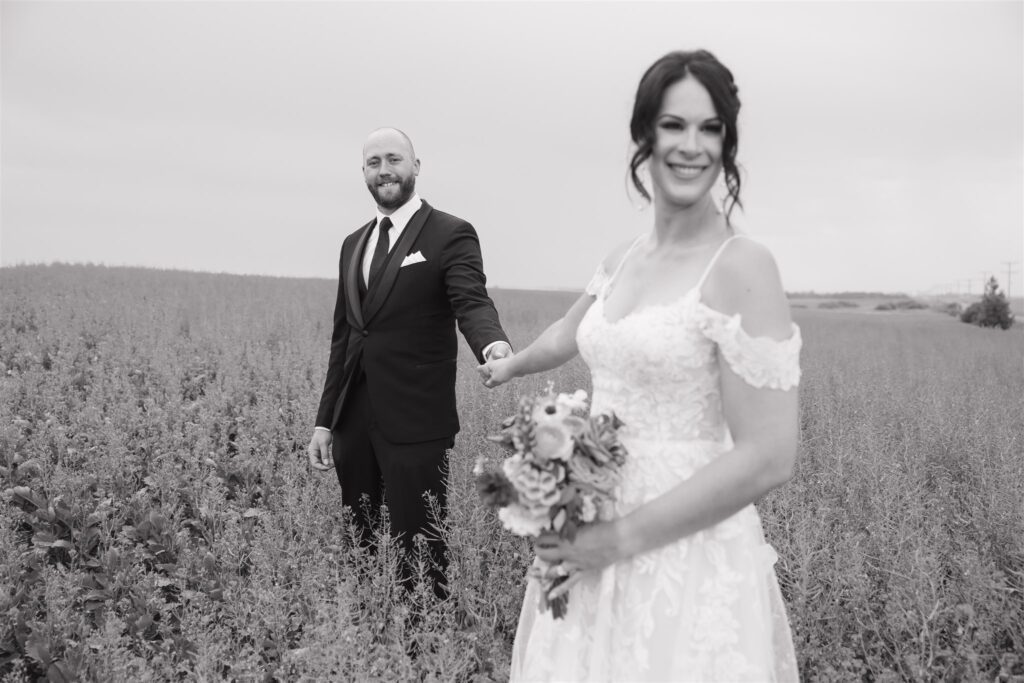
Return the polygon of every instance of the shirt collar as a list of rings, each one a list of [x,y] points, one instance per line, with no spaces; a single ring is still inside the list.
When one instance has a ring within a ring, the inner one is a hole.
[[[390,216],[393,227],[398,229],[398,233],[402,233],[401,232],[412,217],[421,207],[423,202],[416,193],[404,204],[393,212]],[[378,226],[385,216],[378,209],[376,218]]]

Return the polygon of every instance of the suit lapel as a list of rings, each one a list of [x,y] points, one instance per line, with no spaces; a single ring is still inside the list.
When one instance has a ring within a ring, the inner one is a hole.
[[[348,308],[352,313],[358,329],[362,329],[364,325],[362,310],[362,305],[360,301],[360,284],[359,280],[362,276],[362,259],[369,234],[375,224],[376,218],[362,228],[354,249],[347,264],[345,289],[348,302]]]
[[[372,290],[367,293],[362,312],[364,321],[368,323],[380,309],[395,283],[401,264],[422,230],[432,209],[424,200],[421,207],[413,216],[403,231],[383,272],[377,280]]]

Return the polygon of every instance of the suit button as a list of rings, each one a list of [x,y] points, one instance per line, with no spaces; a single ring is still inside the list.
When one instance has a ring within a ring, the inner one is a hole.
[[[369,336],[369,332],[366,330],[362,330],[361,334],[362,334],[363,337],[367,337]]]

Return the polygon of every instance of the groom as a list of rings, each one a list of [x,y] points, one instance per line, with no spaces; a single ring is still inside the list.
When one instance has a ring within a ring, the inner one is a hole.
[[[479,362],[507,356],[512,352],[487,289],[477,234],[468,222],[433,208],[414,192],[420,165],[410,139],[398,129],[380,128],[369,135],[363,147],[363,177],[377,205],[377,217],[346,237],[341,248],[339,281],[328,368],[307,458],[316,470],[335,469],[341,486],[342,504],[352,509],[355,523],[368,543],[372,513],[387,502],[392,532],[411,551],[415,533],[424,534],[437,567],[445,567],[445,547],[437,532],[426,494],[431,494],[444,512],[447,456],[459,429],[455,392],[457,350],[456,323]],[[436,592],[442,595],[440,569],[431,572]]]

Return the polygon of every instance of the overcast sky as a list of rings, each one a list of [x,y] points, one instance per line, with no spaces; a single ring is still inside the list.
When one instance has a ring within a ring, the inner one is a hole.
[[[399,126],[411,136],[422,164],[417,190],[431,205],[470,220],[479,232],[491,286],[582,289],[602,257],[617,244],[649,228],[654,215],[625,190],[629,118],[637,82],[650,63],[670,50],[703,47],[715,53],[735,74],[741,99],[739,160],[744,170],[742,228],[774,250],[787,290],[935,291],[992,272],[1004,280],[1007,261],[1021,262],[1024,244],[1024,3],[666,2],[1,2],[2,116],[0,120],[0,265],[64,261],[335,279],[342,238],[374,216],[359,166],[365,134],[379,126]],[[1019,264],[1013,294],[1022,292]]]

